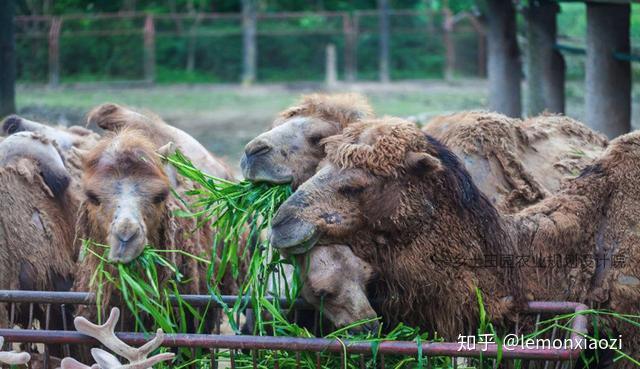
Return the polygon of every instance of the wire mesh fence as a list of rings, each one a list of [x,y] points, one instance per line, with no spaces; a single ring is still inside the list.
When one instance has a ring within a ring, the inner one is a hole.
[[[87,81],[138,81],[142,80],[196,82],[237,82],[241,80],[243,53],[243,23],[241,14],[220,13],[165,14],[119,13],[118,14],[46,16],[16,16],[16,42],[19,80],[49,83]],[[262,81],[320,81],[326,77],[326,45],[334,45],[337,51],[336,60],[339,79],[373,80],[378,78],[379,14],[375,11],[351,12],[277,13],[261,13],[256,16],[257,78]],[[460,75],[479,76],[484,75],[484,32],[477,22],[469,22],[470,17],[460,17],[451,30],[443,30],[443,15],[412,10],[394,10],[389,13],[390,35],[390,67],[392,79],[441,78],[444,74],[447,61],[445,49],[454,47],[456,55],[454,69]],[[444,35],[451,31],[453,43],[446,44]]]

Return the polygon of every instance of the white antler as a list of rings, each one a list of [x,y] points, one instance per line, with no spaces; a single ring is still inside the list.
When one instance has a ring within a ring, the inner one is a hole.
[[[67,357],[63,359],[62,358],[60,369],[99,369],[99,368],[98,364],[94,364],[93,366],[88,366],[84,364],[83,364],[72,358],[68,357]]]
[[[150,341],[139,348],[135,348],[128,345],[118,338],[115,334],[115,328],[119,318],[120,312],[118,308],[113,308],[107,321],[102,325],[93,324],[83,317],[79,317],[75,318],[74,323],[77,331],[92,337],[96,339],[107,348],[114,353],[125,358],[130,362],[126,365],[122,365],[119,361],[116,356],[106,351],[94,347],[91,351],[93,357],[97,363],[90,367],[80,363],[71,358],[64,358],[61,364],[61,369],[147,369],[160,362],[173,359],[174,353],[163,353],[147,358],[149,354],[161,346],[164,339],[164,334],[162,329],[158,329],[155,337]]]
[[[17,365],[24,365],[28,363],[31,358],[29,353],[23,352],[18,353],[14,351],[0,351],[0,364]],[[4,343],[4,338],[0,336],[0,350]]]

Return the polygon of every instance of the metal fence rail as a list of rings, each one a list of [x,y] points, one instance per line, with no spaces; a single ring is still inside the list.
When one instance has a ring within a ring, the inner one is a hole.
[[[333,353],[337,355],[362,355],[361,357],[379,355],[384,364],[384,357],[389,355],[400,356],[447,357],[494,358],[500,354],[504,360],[517,359],[556,362],[558,367],[564,362],[563,367],[569,367],[578,360],[582,350],[577,343],[587,331],[587,317],[577,313],[571,323],[570,334],[567,338],[574,343],[571,347],[552,348],[548,347],[535,349],[513,345],[500,347],[495,343],[481,344],[474,347],[461,347],[460,343],[448,342],[423,342],[419,344],[415,341],[385,341],[374,347],[371,342],[320,338],[308,338],[240,335],[167,334],[163,346],[195,349],[199,348],[212,351],[228,350],[233,361],[237,351],[261,352],[265,350],[274,352],[313,353]],[[73,292],[52,292],[0,290],[0,303],[10,304],[13,313],[17,304],[29,304],[30,320],[28,329],[0,329],[0,333],[8,342],[51,345],[96,345],[97,341],[92,338],[76,332],[63,330],[47,330],[47,324],[43,324],[44,330],[31,329],[34,306],[45,306],[48,315],[52,305],[91,305],[96,303],[93,294]],[[538,322],[542,316],[576,313],[588,308],[583,304],[568,302],[530,302],[523,313],[537,315]],[[149,338],[149,334],[122,332],[117,335],[126,343],[132,345],[143,345]],[[210,296],[202,295],[186,295],[181,298],[196,308],[218,302]],[[298,309],[308,309],[311,307],[302,300],[296,300],[291,307]],[[226,304],[234,303],[240,296],[223,296],[222,301]],[[561,338],[559,333],[554,330],[552,338]],[[287,301],[281,301],[283,307],[287,305]],[[47,349],[45,361],[49,361]],[[318,368],[322,367],[318,358]]]

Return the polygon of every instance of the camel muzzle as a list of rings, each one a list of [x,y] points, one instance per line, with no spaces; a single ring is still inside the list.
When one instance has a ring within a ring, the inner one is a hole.
[[[375,320],[377,321],[373,321],[358,325],[349,329],[348,331],[353,334],[370,333],[377,333],[380,327],[379,321]]]
[[[278,212],[272,223],[270,238],[270,242],[272,246],[279,249],[283,249],[289,254],[301,254],[306,252],[314,246],[320,238],[320,233],[314,224],[302,220],[293,216],[286,215],[286,208],[284,212],[278,211]]]
[[[117,225],[112,235],[111,247],[112,247],[109,257],[110,261],[125,264],[130,262],[138,256],[139,256],[144,248],[144,232],[141,225],[131,220],[127,220]]]

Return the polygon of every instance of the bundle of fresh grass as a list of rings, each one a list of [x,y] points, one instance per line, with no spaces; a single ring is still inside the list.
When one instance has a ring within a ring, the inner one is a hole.
[[[108,267],[109,262],[107,258],[109,251],[109,246],[96,243],[90,240],[83,240],[83,252],[90,257],[98,258],[99,262],[92,276],[91,285],[96,285],[96,303],[98,311],[98,322],[102,321],[104,304],[102,300],[105,296],[104,288],[108,284],[121,293],[122,300],[135,320],[135,331],[151,332],[158,328],[162,328],[165,333],[186,333],[188,329],[186,315],[187,310],[196,319],[202,322],[205,314],[199,312],[181,299],[178,290],[179,284],[188,283],[174,264],[162,255],[169,253],[179,253],[195,259],[207,266],[209,261],[193,255],[187,254],[180,250],[162,250],[146,247],[141,255],[128,264],[117,264],[112,269]],[[159,279],[158,267],[167,268],[171,273],[170,278],[164,280]],[[145,314],[153,319],[154,327],[146,326]],[[171,296],[177,297],[177,309],[172,308]],[[198,332],[202,332],[202,327],[198,327]]]
[[[282,258],[277,251],[261,238],[261,233],[270,226],[270,222],[279,206],[291,195],[290,185],[281,185],[257,184],[247,181],[236,183],[207,175],[194,166],[187,158],[178,151],[165,159],[177,169],[179,174],[200,185],[184,194],[190,201],[183,200],[193,212],[179,215],[197,217],[200,224],[211,224],[215,229],[214,249],[212,254],[219,257],[220,263],[210,263],[208,277],[211,294],[218,298],[218,302],[223,308],[232,328],[238,333],[240,327],[236,319],[250,301],[256,317],[256,326],[254,331],[264,335],[266,327],[263,321],[263,301],[268,297],[278,297],[273,302],[279,305],[279,297],[285,296],[290,302],[296,297],[301,282],[297,279],[289,280],[285,277],[283,265],[291,262]],[[223,303],[218,285],[229,270],[240,286],[239,294],[250,299],[238,299],[232,307]],[[251,243],[250,247],[243,247],[247,242]]]

